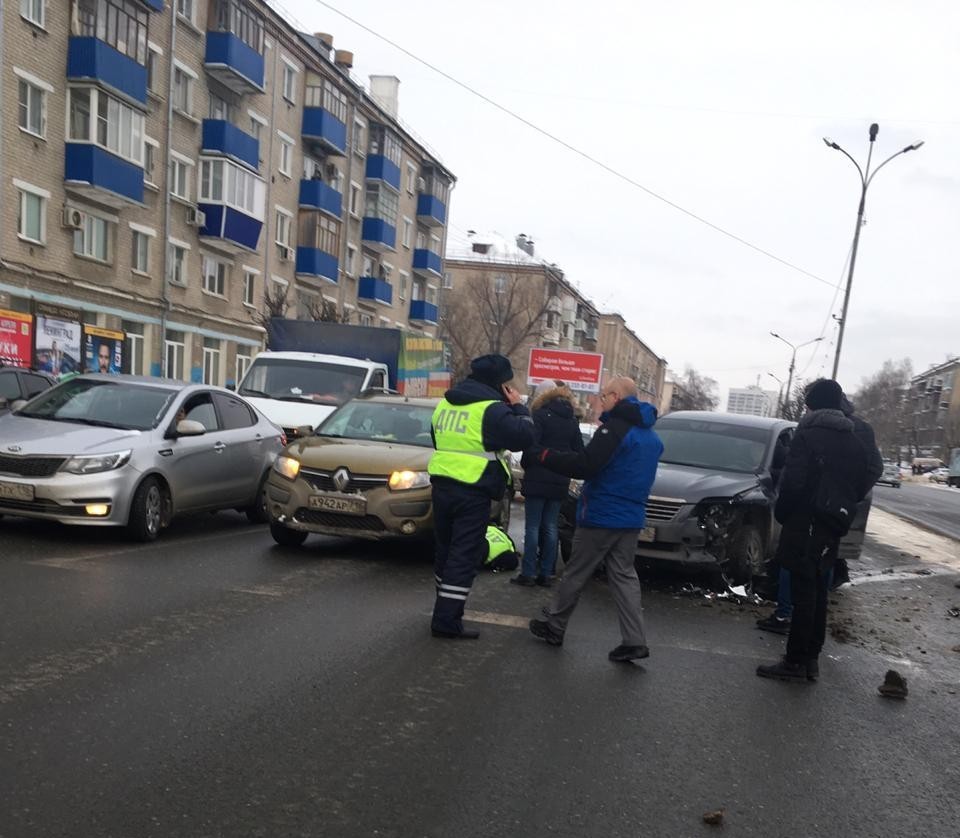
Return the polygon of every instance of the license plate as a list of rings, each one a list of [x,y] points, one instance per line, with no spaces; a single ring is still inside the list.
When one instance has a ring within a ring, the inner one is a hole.
[[[656,539],[656,529],[653,527],[645,527],[640,532],[638,536],[638,541],[643,542],[654,542]]]
[[[0,498],[21,501],[30,501],[34,500],[34,486],[30,484],[24,484],[4,482],[0,482]]]
[[[366,514],[366,498],[349,498],[331,495],[310,495],[309,500],[310,508],[361,516]]]

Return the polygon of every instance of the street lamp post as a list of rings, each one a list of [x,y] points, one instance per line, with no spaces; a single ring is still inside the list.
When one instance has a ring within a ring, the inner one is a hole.
[[[785,397],[780,409],[781,415],[784,405],[791,399],[791,393],[792,381],[795,368],[795,359],[797,350],[811,344],[821,341],[824,338],[821,336],[798,345],[795,345],[778,334],[771,331],[770,335],[785,343],[791,348],[792,352]]]
[[[871,173],[870,168],[874,144],[879,130],[878,123],[872,123],[869,129],[869,140],[868,155],[865,169],[862,169],[855,159],[838,144],[824,136],[823,141],[829,148],[840,151],[854,164],[860,177],[862,189],[858,209],[855,231],[852,246],[842,312],[840,317],[837,344],[831,378],[836,379],[838,371],[856,259],[861,228],[863,224],[863,219],[867,189],[876,173],[894,158],[907,152],[919,149],[925,141],[918,141],[896,152],[885,160]]]
[[[768,372],[767,375],[777,381],[779,385],[778,397],[777,401],[776,416],[780,418],[782,404],[784,381],[772,373]]]

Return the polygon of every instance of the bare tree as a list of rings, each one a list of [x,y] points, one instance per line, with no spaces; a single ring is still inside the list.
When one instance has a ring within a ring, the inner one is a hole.
[[[899,459],[901,446],[909,444],[908,438],[911,432],[912,422],[908,419],[905,398],[908,393],[912,374],[912,363],[907,357],[898,361],[886,360],[878,372],[863,379],[859,388],[852,398],[857,414],[873,426],[879,449],[886,455],[894,459]]]
[[[710,411],[716,409],[719,403],[719,397],[717,393],[717,382],[713,379],[699,373],[691,366],[687,366],[684,375],[678,379],[679,387],[675,392],[670,409],[679,410],[701,410]]]
[[[808,383],[801,379],[794,381],[792,392],[784,394],[780,414],[782,418],[792,421],[798,422],[803,415],[806,409],[805,398]]]
[[[273,282],[268,282],[265,288],[262,309],[255,311],[252,315],[253,322],[265,329],[267,336],[267,347],[269,350],[270,320],[275,317],[283,318],[287,314],[290,304],[288,298],[288,286]]]
[[[470,360],[480,355],[492,353],[505,355],[516,365],[526,360],[520,357],[531,344],[539,343],[545,323],[547,296],[539,278],[517,273],[503,273],[493,277],[482,272],[467,277],[460,287],[445,292],[441,317],[441,338],[449,343],[451,350],[451,370],[455,379],[460,379],[469,373]]]
[[[345,310],[341,311],[335,303],[321,296],[313,299],[307,304],[306,309],[308,315],[313,321],[324,322],[349,323],[350,319],[350,314],[349,310]]]

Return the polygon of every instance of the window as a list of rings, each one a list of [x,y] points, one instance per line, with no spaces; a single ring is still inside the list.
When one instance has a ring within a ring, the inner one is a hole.
[[[148,275],[149,271],[149,265],[150,235],[143,231],[138,229],[132,229],[131,258],[131,267],[134,272],[140,274]]]
[[[185,287],[186,281],[187,254],[189,247],[182,243],[171,240],[168,246],[167,275],[167,281],[172,284]]]
[[[365,156],[366,144],[366,124],[360,119],[354,121],[354,128],[353,145],[354,153],[361,157]]]
[[[120,326],[125,333],[124,356],[129,373],[135,375],[145,375],[144,342],[144,324],[137,322],[123,320]]]
[[[411,299],[415,301],[424,300],[425,283],[419,279],[415,279],[411,289]]]
[[[216,0],[216,17],[215,26],[218,31],[231,32],[260,55],[264,54],[264,28],[262,19],[245,0]]]
[[[290,247],[290,235],[292,214],[282,208],[276,207],[275,222],[275,242],[282,247]]]
[[[349,276],[354,276],[356,264],[356,256],[357,250],[355,246],[351,244],[348,244],[346,249],[345,268],[344,272]]]
[[[233,104],[215,93],[211,90],[209,93],[209,102],[208,115],[210,119],[219,120],[235,123],[236,110]]]
[[[18,122],[20,129],[28,133],[41,138],[45,137],[46,117],[46,90],[34,83],[21,77],[18,81],[19,97],[19,118]]]
[[[399,300],[402,301],[406,300],[407,287],[409,276],[408,272],[400,271],[399,273],[398,294]]]
[[[243,274],[242,301],[244,305],[251,307],[255,307],[255,296],[256,278],[257,272],[253,270],[245,268]]]
[[[257,418],[249,406],[244,403],[242,399],[236,396],[214,392],[213,398],[220,414],[222,426],[226,431],[251,427],[257,423]]]
[[[148,13],[141,4],[132,0],[76,0],[76,17],[80,36],[94,37],[108,44],[123,55],[132,59],[138,64],[147,66],[147,37]]]
[[[401,240],[403,247],[410,249],[412,231],[412,220],[404,216],[402,225]]]
[[[282,82],[282,95],[289,103],[296,103],[296,79],[298,72],[294,65],[283,59]]]
[[[363,269],[362,276],[374,276],[374,262],[373,258],[365,254],[363,257]]]
[[[45,0],[20,0],[20,13],[23,18],[43,28],[45,21]]]
[[[263,220],[265,187],[264,182],[246,169],[224,159],[205,159],[201,158],[200,194],[199,201],[224,203],[260,220]]]
[[[192,112],[193,89],[194,75],[180,66],[175,64],[173,71],[174,75],[173,108],[178,111],[189,116]]]
[[[369,143],[368,150],[371,155],[382,155],[399,167],[401,160],[401,145],[398,136],[384,125],[371,125],[369,132]]]
[[[144,141],[144,181],[146,186],[157,187],[156,179],[156,164],[159,147],[159,143],[151,138],[145,136]]]
[[[416,190],[416,183],[418,175],[417,168],[413,163],[407,163],[407,182],[406,187],[409,194],[414,194]]]
[[[194,0],[176,0],[176,9],[178,15],[184,18],[192,24],[195,21]]]
[[[248,133],[259,142],[261,141],[263,128],[267,123],[266,119],[251,111],[248,111],[249,119],[249,129]]]
[[[245,376],[251,364],[252,359],[250,355],[243,352],[238,349],[236,356],[235,379],[238,386]]]
[[[373,326],[373,319],[370,314],[360,313],[359,316],[359,325],[366,326]]]
[[[103,262],[108,262],[110,257],[110,222],[98,216],[85,213],[81,228],[74,231],[73,251],[75,255]]]
[[[280,138],[279,147],[279,154],[278,169],[281,174],[290,177],[292,169],[292,163],[294,140],[287,135],[277,132]]]
[[[340,225],[338,221],[321,213],[306,211],[300,214],[299,242],[302,246],[317,249],[325,253],[335,256],[339,255]]]
[[[147,63],[146,62],[147,75],[147,88],[149,92],[159,97],[162,97],[161,86],[161,81],[159,77],[160,63],[163,54],[161,49],[155,45],[148,42]]]
[[[182,199],[186,201],[190,201],[190,186],[191,174],[193,167],[193,163],[184,158],[171,156],[170,165],[170,193],[174,196]]]
[[[68,119],[68,140],[95,144],[143,168],[144,162],[144,114],[99,89],[90,87],[74,87],[69,90]]]
[[[350,183],[349,208],[350,214],[358,218],[361,210],[362,190],[361,186],[353,182]]]
[[[18,221],[18,237],[24,240],[44,245],[46,237],[46,208],[50,193],[46,191],[14,179],[14,184],[18,189],[19,198]]]
[[[387,222],[392,226],[396,226],[396,219],[399,207],[399,196],[391,190],[377,185],[372,185],[367,188],[364,216],[370,218],[377,218]]]
[[[216,386],[220,385],[221,341],[213,338],[203,337],[203,375],[202,382],[207,385]]]
[[[309,77],[305,95],[305,107],[321,107],[342,123],[346,124],[348,108],[346,96],[338,86],[328,79],[316,80]]]
[[[201,287],[204,292],[217,296],[224,297],[225,293],[229,267],[226,263],[212,257],[204,255],[202,259],[202,268]]]
[[[180,380],[184,379],[184,367],[185,337],[183,332],[167,330],[165,334],[164,345],[164,377]]]

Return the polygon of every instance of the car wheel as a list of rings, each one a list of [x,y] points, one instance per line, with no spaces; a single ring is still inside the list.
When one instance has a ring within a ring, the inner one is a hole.
[[[273,521],[270,525],[270,531],[271,535],[277,544],[286,547],[298,547],[302,545],[308,536],[306,532],[291,529]]]
[[[735,581],[742,584],[750,584],[754,577],[762,574],[764,569],[765,554],[763,538],[759,529],[753,525],[744,525],[738,531],[733,540],[729,549],[726,573],[733,576]]]
[[[253,524],[263,524],[269,522],[269,516],[267,508],[266,485],[268,474],[265,474],[261,480],[258,489],[255,503],[243,510],[249,522]]]
[[[163,525],[164,493],[159,481],[154,477],[147,477],[138,487],[132,499],[127,526],[127,531],[132,538],[138,541],[147,542],[154,541],[158,536]]]

